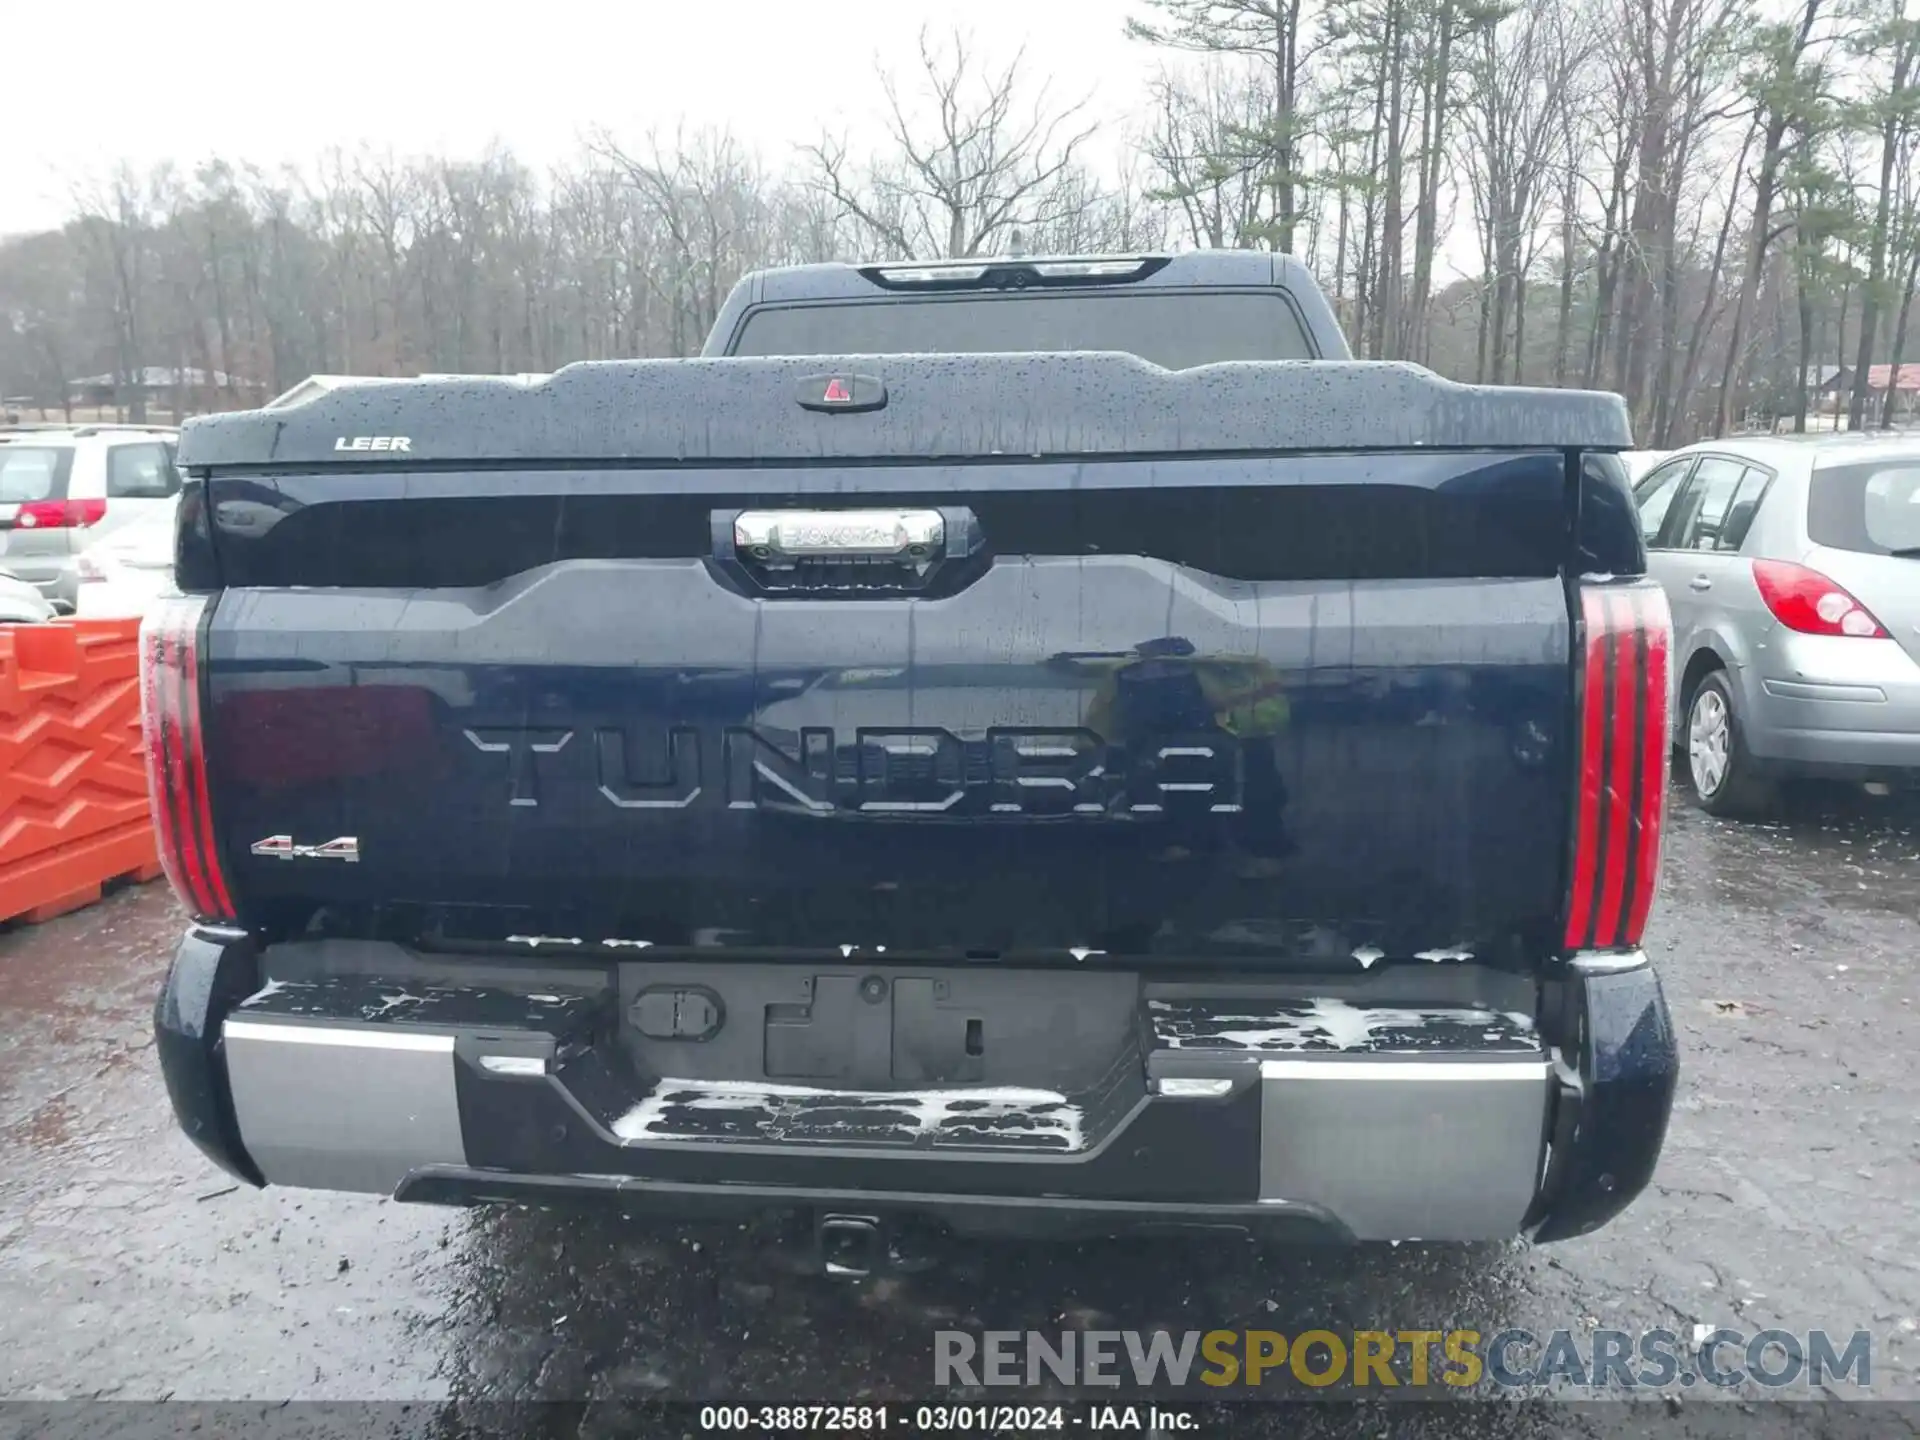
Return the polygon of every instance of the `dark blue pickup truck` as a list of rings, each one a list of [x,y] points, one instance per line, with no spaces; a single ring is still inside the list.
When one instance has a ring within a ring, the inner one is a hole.
[[[346,387],[294,407],[195,420],[183,432],[176,599],[149,619],[141,642],[156,816],[169,877],[193,917],[157,1008],[159,1051],[180,1123],[212,1160],[249,1183],[364,1191],[435,1204],[595,1199],[656,1215],[778,1209],[810,1216],[837,1271],[883,1264],[893,1225],[1054,1234],[1212,1228],[1348,1240],[1562,1238],[1601,1226],[1645,1187],[1662,1145],[1678,1064],[1661,988],[1638,945],[1656,889],[1667,764],[1667,612],[1646,568],[1619,454],[1632,443],[1621,402],[1603,394],[1456,386],[1408,364],[1356,363],[1305,270],[1279,256],[1215,255],[773,271],[740,282],[704,359],[572,365],[543,380],[449,379]]]

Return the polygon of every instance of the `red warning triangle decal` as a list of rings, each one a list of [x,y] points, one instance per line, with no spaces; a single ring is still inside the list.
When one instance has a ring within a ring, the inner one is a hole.
[[[848,403],[852,397],[848,387],[841,378],[835,377],[828,380],[822,397],[824,402],[839,403]]]

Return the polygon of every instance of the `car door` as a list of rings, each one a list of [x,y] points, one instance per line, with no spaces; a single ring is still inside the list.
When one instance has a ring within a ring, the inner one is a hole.
[[[121,527],[170,509],[181,488],[171,443],[156,438],[110,444],[106,457],[106,515],[103,523],[95,528],[94,540]]]
[[[1666,522],[1691,473],[1697,457],[1689,453],[1668,460],[1651,469],[1634,487],[1634,502],[1639,515],[1643,539],[1651,555],[1659,552],[1660,538],[1666,528]]]
[[[1664,587],[1667,591],[1674,621],[1676,670],[1682,672],[1700,648],[1711,645],[1728,664],[1743,665],[1746,653],[1726,654],[1725,598],[1734,590],[1735,571],[1744,565],[1734,552],[1721,548],[1723,534],[1749,468],[1746,461],[1726,455],[1709,453],[1700,455],[1685,490],[1667,517],[1660,537]]]
[[[1710,610],[1730,627],[1743,664],[1764,627],[1772,622],[1772,615],[1761,596],[1750,563],[1755,552],[1746,543],[1777,474],[1768,466],[1745,460],[1743,473],[1726,512],[1715,527],[1710,562]]]

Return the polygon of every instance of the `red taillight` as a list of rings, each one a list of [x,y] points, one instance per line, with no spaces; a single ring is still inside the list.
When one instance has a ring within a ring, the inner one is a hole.
[[[106,515],[106,500],[99,498],[88,499],[48,500],[24,502],[17,507],[14,523],[16,529],[84,528],[99,523]]]
[[[1772,560],[1756,560],[1752,562],[1756,585],[1771,614],[1790,629],[1805,634],[1867,638],[1888,638],[1888,633],[1876,618],[1845,589],[1818,571],[1798,564]]]
[[[196,597],[163,600],[143,621],[141,629],[142,713],[150,797],[161,862],[173,890],[197,919],[231,923],[236,916],[215,843],[205,762],[198,652],[200,625],[206,603]]]
[[[1586,586],[1581,590],[1583,643],[1579,680],[1578,792],[1565,946],[1574,950],[1633,947],[1641,942],[1658,882],[1661,837],[1670,758],[1669,665],[1672,629],[1664,593],[1651,582]]]

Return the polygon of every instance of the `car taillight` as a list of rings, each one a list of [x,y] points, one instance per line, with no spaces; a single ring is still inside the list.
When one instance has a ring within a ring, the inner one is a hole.
[[[162,865],[173,890],[197,919],[231,924],[236,914],[215,842],[205,756],[198,638],[206,602],[199,597],[176,597],[161,601],[143,620],[140,634],[142,714],[151,807]]]
[[[1844,588],[1816,570],[1798,564],[1772,560],[1752,561],[1755,582],[1765,604],[1777,620],[1792,630],[1805,634],[1865,638],[1889,638],[1881,623]]]
[[[13,526],[18,529],[84,528],[99,523],[106,515],[106,501],[100,498],[31,501],[18,505]]]
[[[1581,588],[1582,630],[1579,670],[1578,792],[1572,853],[1571,886],[1564,941],[1569,950],[1631,948],[1641,942],[1658,882],[1661,840],[1670,761],[1669,666],[1673,629],[1665,595],[1656,583],[1643,581],[1586,585]]]

